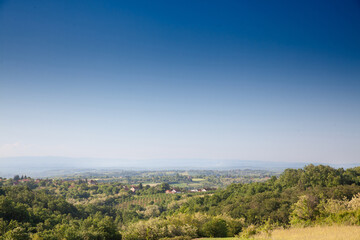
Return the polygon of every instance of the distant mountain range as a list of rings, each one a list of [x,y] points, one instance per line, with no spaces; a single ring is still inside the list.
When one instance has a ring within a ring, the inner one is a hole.
[[[0,158],[0,177],[11,177],[15,174],[24,174],[35,177],[40,176],[51,176],[52,172],[74,173],[85,170],[110,169],[141,170],[187,170],[191,169],[212,170],[247,169],[256,169],[282,171],[287,168],[301,168],[310,163],[302,162],[280,162],[258,161],[234,160],[230,160],[178,159],[164,160],[130,160],[112,159],[90,158],[82,158],[54,157],[51,156],[47,157],[12,157]],[[360,164],[329,164],[323,163],[323,164],[335,167],[340,167],[347,168],[356,166]]]

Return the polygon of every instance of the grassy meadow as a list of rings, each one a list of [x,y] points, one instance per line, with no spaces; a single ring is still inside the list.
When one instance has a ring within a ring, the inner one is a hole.
[[[239,238],[235,237],[227,238],[199,238],[202,240],[360,240],[360,226],[319,226],[317,227],[298,228],[282,229],[277,229],[272,232],[270,237],[260,235],[250,238]]]
[[[324,226],[322,227],[296,228],[292,228],[284,230],[278,229],[280,230],[274,230],[270,238],[272,240],[360,240],[360,226]]]

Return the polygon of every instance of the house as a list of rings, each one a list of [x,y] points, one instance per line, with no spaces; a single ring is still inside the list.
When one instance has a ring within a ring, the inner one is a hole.
[[[97,182],[94,180],[88,180],[87,184],[88,183],[90,185],[97,185]]]
[[[173,188],[172,193],[181,193],[181,191],[177,189],[174,189]]]
[[[166,190],[165,193],[170,194],[180,193],[182,192],[178,189],[175,189],[175,188],[171,190]]]
[[[198,192],[202,191],[200,192],[204,192],[216,190],[217,189],[211,188],[203,188]]]
[[[135,186],[133,186],[129,189],[133,192],[137,192],[135,191],[139,190],[139,187]]]

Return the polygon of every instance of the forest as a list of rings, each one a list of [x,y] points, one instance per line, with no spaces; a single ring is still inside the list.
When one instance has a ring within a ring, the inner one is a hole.
[[[167,182],[150,186],[142,183],[135,185],[118,181],[104,182],[88,179],[67,180],[63,179],[35,179],[25,176],[16,176],[6,179],[0,177],[0,239],[40,239],[47,240],[68,239],[123,239],[127,240],[146,239],[191,239],[203,237],[237,237],[246,239],[261,232],[266,233],[278,228],[306,227],[322,225],[360,225],[360,167],[345,169],[321,165],[316,166],[311,164],[301,169],[287,169],[278,176],[267,177],[265,181],[256,181],[248,183],[232,183],[226,187],[212,188],[196,191],[174,186]]]

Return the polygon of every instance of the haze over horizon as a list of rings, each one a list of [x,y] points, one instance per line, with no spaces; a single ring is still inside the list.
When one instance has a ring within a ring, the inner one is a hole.
[[[6,166],[5,158],[31,156],[57,156],[73,158],[117,159],[136,160],[166,159],[177,164],[178,159],[190,159],[302,162],[338,164],[360,163],[360,1],[303,1],[299,2],[279,1],[180,1],[57,1],[6,1],[0,1],[0,166]]]

